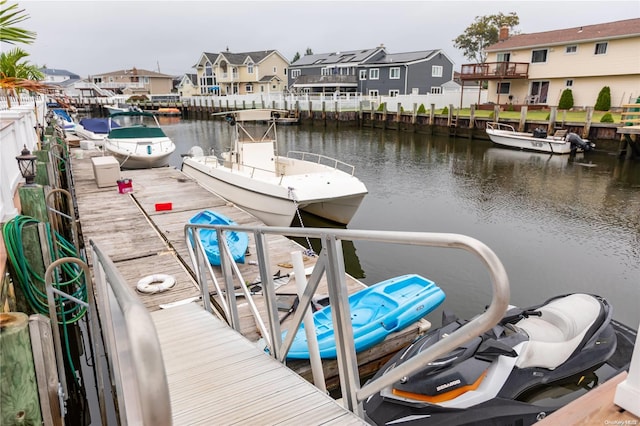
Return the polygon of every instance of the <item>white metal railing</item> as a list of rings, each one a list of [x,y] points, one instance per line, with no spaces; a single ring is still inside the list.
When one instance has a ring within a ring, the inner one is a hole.
[[[290,158],[299,159],[305,161],[316,162],[316,163],[333,167],[335,169],[344,171],[354,177],[355,171],[355,166],[341,161],[334,158],[319,154],[302,151],[287,151],[287,157]]]
[[[269,249],[266,236],[281,235],[292,237],[318,238],[322,245],[317,262],[309,278],[290,326],[290,331],[298,329],[322,278],[325,274],[332,307],[332,317],[336,339],[338,366],[343,400],[346,408],[363,417],[362,401],[385,387],[422,368],[429,362],[449,352],[469,340],[480,335],[498,323],[506,311],[509,301],[509,283],[505,269],[493,251],[479,241],[463,235],[439,233],[376,231],[338,229],[196,225],[186,224],[185,237],[193,265],[196,269],[205,307],[210,309],[207,279],[205,269],[213,276],[213,272],[207,262],[203,247],[198,236],[194,250],[189,239],[192,231],[197,235],[200,229],[213,229],[217,231],[218,242],[224,242],[221,246],[221,271],[225,284],[222,289],[213,278],[221,302],[226,306],[227,321],[235,330],[240,331],[240,321],[234,286],[234,273],[244,291],[246,286],[233,260],[224,235],[228,231],[245,232],[253,235],[268,319],[266,325],[260,321],[259,328],[267,343],[272,356],[283,363],[296,333],[288,333],[283,343],[278,314],[274,282],[269,266]],[[486,311],[450,335],[411,360],[361,388],[351,324],[341,240],[358,241],[372,241],[391,244],[462,249],[475,254],[489,271],[493,290],[492,302]],[[248,290],[243,293],[248,300],[252,300]],[[258,321],[259,314],[254,310],[254,315]]]
[[[89,303],[97,306],[92,322],[96,326],[98,313],[105,351],[109,365],[116,398],[120,424],[125,425],[172,425],[172,419],[168,384],[160,345],[152,319],[148,311],[137,295],[135,295],[112,261],[102,251],[94,241],[90,241],[93,264],[96,298]],[[99,363],[96,359],[97,375],[98,379],[104,376]],[[93,329],[94,340],[100,331]],[[90,298],[93,292],[89,290]]]

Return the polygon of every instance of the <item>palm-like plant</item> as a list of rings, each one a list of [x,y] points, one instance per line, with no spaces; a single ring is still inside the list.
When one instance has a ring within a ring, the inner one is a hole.
[[[28,17],[23,9],[19,9],[17,4],[6,6],[8,0],[0,0],[0,41],[12,44],[20,43],[29,44],[36,40],[36,32],[26,30],[15,26],[17,24],[29,18]]]
[[[49,86],[40,82],[44,77],[43,73],[39,71],[38,67],[23,59],[30,55],[23,50],[17,47],[9,51],[0,53],[0,87],[7,98],[8,106],[10,107],[10,96],[14,96],[22,90],[26,90],[39,93],[46,93],[52,90]],[[23,9],[19,9],[17,4],[6,6],[8,0],[0,0],[0,42],[5,42],[11,44],[21,43],[28,44],[32,43],[36,37],[36,33],[14,26],[28,18]]]

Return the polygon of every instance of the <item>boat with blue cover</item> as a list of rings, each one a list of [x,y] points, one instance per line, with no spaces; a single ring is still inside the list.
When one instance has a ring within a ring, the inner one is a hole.
[[[348,298],[356,353],[363,351],[383,341],[387,335],[401,330],[417,321],[431,312],[445,300],[445,293],[432,281],[416,274],[408,274],[383,281],[355,293]],[[312,314],[321,358],[336,358],[336,343],[332,320],[331,306],[330,305]],[[287,355],[287,359],[309,359],[309,353],[304,324],[301,325]]]
[[[208,259],[211,265],[217,266],[221,264],[220,251],[216,230],[212,229],[201,229],[199,232],[201,241]],[[227,231],[225,233],[226,241],[235,262],[244,263],[246,253],[248,245],[248,234],[243,232]],[[236,222],[224,215],[210,210],[204,210],[192,217],[189,221],[190,224],[219,225],[237,225]],[[190,243],[193,245],[193,238]]]
[[[82,118],[77,125],[76,123],[75,131],[78,136],[94,142],[100,145],[103,143],[108,134],[110,129],[109,124],[109,118]],[[111,122],[111,127],[116,128],[120,126],[115,122]]]

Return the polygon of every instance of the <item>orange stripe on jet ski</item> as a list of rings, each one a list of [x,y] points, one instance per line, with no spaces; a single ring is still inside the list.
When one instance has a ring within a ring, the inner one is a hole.
[[[393,394],[402,397],[417,400],[430,403],[438,403],[451,400],[469,391],[477,389],[487,373],[486,369],[474,383],[454,389],[436,396],[431,396],[409,392],[398,390],[394,388],[392,391]]]

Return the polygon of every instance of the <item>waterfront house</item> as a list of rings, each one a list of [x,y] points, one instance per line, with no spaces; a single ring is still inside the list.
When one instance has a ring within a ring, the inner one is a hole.
[[[612,108],[628,103],[640,94],[640,18],[536,33],[510,35],[506,26],[501,29],[498,42],[486,48],[487,60],[484,64],[468,64],[462,66],[461,77],[462,81],[488,80],[488,101],[500,104],[512,103],[516,104],[557,105],[564,89],[571,89],[575,107],[594,105],[603,86],[610,86]]]
[[[182,97],[189,97],[199,94],[199,89],[197,83],[198,79],[196,74],[192,73],[187,73],[180,77],[176,86],[177,93]]]
[[[114,71],[90,76],[90,81],[100,88],[109,90],[117,94],[134,95],[167,94],[172,92],[173,84],[173,76],[164,74],[158,72],[134,68]]]
[[[371,96],[387,96],[437,94],[442,93],[443,85],[453,79],[453,61],[440,49],[413,52],[389,54],[382,44],[378,48],[305,55],[290,65],[289,86],[292,91],[301,93],[356,92]]]
[[[240,95],[257,93],[261,94],[282,93],[286,87],[289,62],[285,57],[276,50],[269,50],[235,53],[228,49],[224,52],[216,53],[203,52],[194,67],[197,74],[197,85],[199,94],[229,95],[234,94]]]

